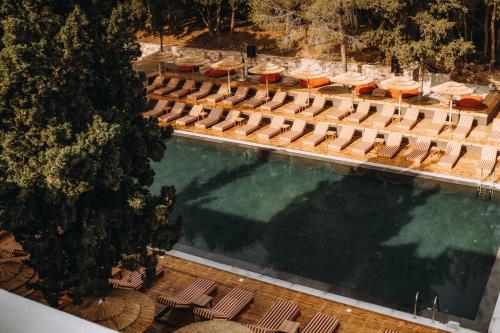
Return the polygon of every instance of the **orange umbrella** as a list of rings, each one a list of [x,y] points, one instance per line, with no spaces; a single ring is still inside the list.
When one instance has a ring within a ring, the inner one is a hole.
[[[420,87],[420,83],[408,78],[401,76],[397,76],[385,80],[380,82],[380,86],[385,89],[390,89],[394,90],[399,91],[399,103],[398,112],[400,116],[401,114],[402,92],[408,90],[416,89]]]
[[[324,72],[322,70],[315,68],[307,67],[304,67],[297,69],[290,72],[290,76],[303,80],[307,82],[308,91],[308,95],[310,95],[310,80],[319,78],[324,76]]]
[[[452,106],[454,96],[460,96],[469,95],[473,93],[474,89],[469,87],[464,84],[452,81],[449,81],[444,83],[437,86],[431,88],[431,91],[439,94],[448,95],[450,100],[449,105],[449,122],[451,123],[452,119],[452,115],[453,105]]]

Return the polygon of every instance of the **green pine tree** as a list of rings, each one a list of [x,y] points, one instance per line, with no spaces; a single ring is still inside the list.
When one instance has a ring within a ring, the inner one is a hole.
[[[146,122],[138,115],[145,107],[145,90],[131,67],[131,61],[140,54],[139,44],[129,29],[128,6],[112,0],[91,1],[3,0],[0,4],[1,31],[0,56],[0,227],[9,230],[31,255],[27,263],[39,274],[40,281],[35,285],[54,306],[62,294],[67,293],[77,302],[87,295],[103,296],[110,290],[107,281],[111,270],[124,256],[135,259],[133,263],[147,267],[146,283],[150,281],[156,266],[155,254],[148,253],[146,245],[169,250],[180,236],[180,224],[170,219],[175,193],[172,187],[163,188],[160,196],[152,196],[148,189],[155,177],[149,162],[161,160],[165,149],[164,140],[170,136],[171,129],[162,130],[153,122]]]

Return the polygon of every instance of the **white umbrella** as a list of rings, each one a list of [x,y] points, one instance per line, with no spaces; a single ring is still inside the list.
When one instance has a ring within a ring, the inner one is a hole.
[[[224,70],[228,72],[228,92],[231,93],[230,71],[242,68],[245,65],[240,61],[227,58],[226,58],[222,60],[211,65],[212,68],[218,70]]]
[[[469,87],[464,84],[452,81],[449,81],[444,83],[437,86],[431,88],[432,92],[449,96],[450,101],[449,102],[449,121],[451,124],[452,120],[453,100],[453,96],[458,96],[469,95],[473,93],[474,89]]]
[[[385,80],[380,82],[380,86],[385,89],[390,89],[399,91],[399,101],[398,112],[400,116],[401,114],[402,92],[407,90],[418,89],[421,84],[409,78],[401,76],[397,76]]]
[[[266,92],[267,98],[269,98],[268,77],[268,75],[273,74],[281,73],[281,72],[285,71],[285,68],[276,64],[269,62],[265,62],[267,63],[262,63],[255,66],[247,70],[251,73],[254,74],[264,75],[265,76],[266,84]]]
[[[333,81],[340,84],[351,87],[359,85],[372,83],[375,80],[362,74],[357,72],[348,71],[348,72],[343,73],[334,77]],[[354,89],[352,92],[353,96],[353,100],[354,98]]]
[[[303,80],[307,82],[308,91],[308,95],[310,95],[310,80],[315,79],[322,77],[324,77],[324,72],[320,69],[308,67],[304,67],[297,69],[290,72],[290,76]]]
[[[188,66],[192,67],[193,81],[194,79],[194,67],[199,66],[206,64],[209,60],[205,57],[201,55],[190,54],[185,56],[178,58],[174,61],[177,66]]]

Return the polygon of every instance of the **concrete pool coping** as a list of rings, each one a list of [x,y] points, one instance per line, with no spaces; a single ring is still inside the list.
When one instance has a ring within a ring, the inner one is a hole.
[[[353,166],[362,167],[377,171],[401,174],[402,175],[418,177],[431,180],[452,183],[477,188],[479,185],[478,181],[468,178],[449,175],[419,170],[415,170],[407,168],[376,163],[367,161],[363,161],[342,157],[303,151],[294,149],[278,147],[271,145],[257,143],[228,138],[224,138],[182,130],[174,129],[174,136],[186,137],[191,138],[218,143],[230,143],[241,146],[252,148],[257,148],[269,150],[275,152],[299,157],[332,162]],[[492,182],[483,182],[482,185],[489,188],[493,186],[495,191],[500,191],[500,183],[496,184],[492,184]]]
[[[194,262],[200,264],[223,271],[232,273],[266,283],[285,288],[298,292],[354,307],[402,320],[425,326],[450,332],[463,333],[475,333],[476,331],[461,327],[455,322],[450,322],[446,324],[435,321],[431,319],[396,310],[370,303],[361,301],[347,297],[338,295],[279,279],[262,274],[253,272],[233,266],[221,263],[176,250],[167,251],[167,255]]]

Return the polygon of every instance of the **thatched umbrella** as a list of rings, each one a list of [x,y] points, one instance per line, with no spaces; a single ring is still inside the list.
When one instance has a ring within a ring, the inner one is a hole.
[[[227,320],[211,320],[209,321],[199,322],[185,326],[175,331],[174,333],[253,333],[250,329],[240,324]]]
[[[310,80],[319,78],[324,76],[324,72],[321,69],[308,67],[303,67],[298,69],[297,69],[290,72],[290,76],[303,80],[307,82],[308,91],[308,95],[310,95]]]
[[[228,75],[228,93],[231,93],[231,89],[230,72],[241,68],[245,66],[244,65],[241,61],[235,60],[228,58],[226,58],[222,60],[211,65],[212,69],[227,71]]]
[[[36,274],[33,269],[23,264],[20,260],[10,259],[0,260],[0,288],[8,291],[22,296],[26,296],[34,290],[26,287],[27,282],[33,282],[37,279]]]
[[[281,73],[281,72],[285,71],[285,68],[281,66],[271,62],[266,62],[257,65],[249,69],[248,71],[253,74],[264,75],[266,80],[266,94],[267,98],[269,98],[268,77],[268,75]]]
[[[64,311],[114,330],[127,333],[134,333],[143,332],[153,323],[155,309],[154,302],[146,295],[142,293],[134,291],[118,290],[113,290],[108,296],[101,298],[87,298],[81,305],[75,305],[71,304],[64,307]]]
[[[194,79],[194,67],[205,65],[209,60],[205,57],[201,55],[189,54],[187,55],[179,58],[175,60],[175,64],[178,66],[188,66],[192,67],[193,81]]]
[[[343,73],[334,77],[333,80],[335,82],[351,88],[354,86],[371,83],[375,80],[362,74],[357,72],[348,71],[348,72]],[[352,92],[353,100],[354,98],[354,89]]]
[[[431,88],[431,91],[436,93],[445,95],[449,96],[450,101],[449,102],[449,122],[452,123],[452,118],[453,104],[452,106],[454,96],[460,96],[469,95],[473,93],[474,89],[469,87],[464,84],[452,81],[449,81],[444,83],[437,86]]]
[[[409,78],[401,76],[397,76],[385,80],[380,82],[380,86],[385,89],[390,89],[395,90],[399,92],[399,101],[398,112],[400,116],[401,114],[402,92],[408,90],[416,89],[420,87],[420,83],[417,82]]]

